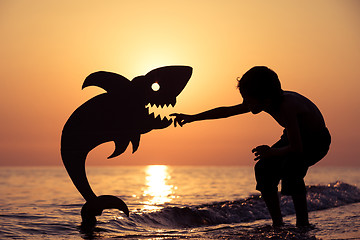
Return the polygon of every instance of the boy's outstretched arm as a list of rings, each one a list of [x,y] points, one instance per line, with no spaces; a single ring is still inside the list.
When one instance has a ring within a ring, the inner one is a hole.
[[[224,118],[232,116],[249,112],[249,110],[247,106],[243,104],[239,104],[237,105],[224,107],[220,107],[212,109],[207,111],[192,115],[175,113],[169,115],[171,116],[175,116],[174,123],[175,128],[176,127],[178,123],[181,127],[185,124],[196,121],[214,119]]]

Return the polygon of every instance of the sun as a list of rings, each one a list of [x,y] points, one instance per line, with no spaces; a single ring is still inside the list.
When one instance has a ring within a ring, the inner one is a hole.
[[[172,201],[174,196],[174,186],[168,184],[168,180],[171,178],[168,171],[168,166],[164,165],[149,165],[146,170],[146,184],[147,188],[144,191],[143,196],[147,196],[147,200],[143,202],[144,204],[144,209],[151,211],[162,209],[161,205]]]

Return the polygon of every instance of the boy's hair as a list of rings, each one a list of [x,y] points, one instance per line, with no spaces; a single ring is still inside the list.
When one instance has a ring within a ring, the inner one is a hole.
[[[276,73],[272,70],[267,67],[263,66],[255,66],[246,72],[238,81],[238,88],[242,96],[247,96],[255,98],[261,101],[267,98],[274,99],[272,100],[277,100],[282,97],[283,92],[279,79]]]

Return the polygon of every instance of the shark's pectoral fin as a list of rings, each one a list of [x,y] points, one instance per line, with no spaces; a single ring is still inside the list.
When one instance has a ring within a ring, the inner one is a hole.
[[[129,144],[129,140],[127,139],[123,139],[125,140],[118,140],[114,141],[115,143],[115,148],[114,152],[107,158],[110,159],[116,157],[122,154],[127,148]]]
[[[140,134],[137,134],[133,136],[130,141],[131,141],[133,148],[133,153],[136,152],[139,146],[140,140]]]

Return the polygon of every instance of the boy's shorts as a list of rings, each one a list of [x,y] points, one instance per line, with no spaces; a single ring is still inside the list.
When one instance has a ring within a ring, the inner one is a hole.
[[[264,192],[269,192],[278,191],[277,187],[281,179],[281,194],[286,195],[302,194],[306,193],[304,178],[307,172],[309,166],[310,166],[321,160],[328,152],[331,140],[330,134],[327,128],[326,128],[316,133],[302,134],[304,152],[300,154],[290,154],[284,157],[267,159],[258,161],[255,166],[255,175],[257,183],[256,189],[263,193]],[[286,146],[289,144],[286,131],[285,129],[284,132],[280,140],[273,145],[272,148],[278,148]]]

